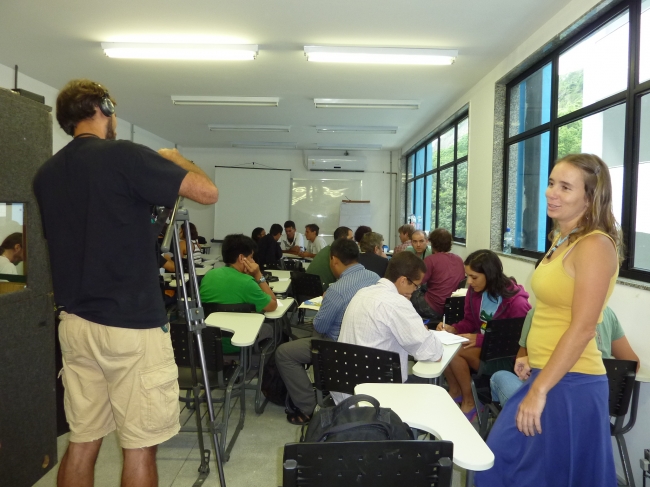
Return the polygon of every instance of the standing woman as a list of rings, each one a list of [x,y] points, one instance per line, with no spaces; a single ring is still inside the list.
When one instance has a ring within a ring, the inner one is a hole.
[[[602,312],[613,290],[618,274],[620,237],[612,210],[611,180],[607,166],[599,157],[589,154],[568,155],[556,163],[550,176],[546,192],[548,216],[553,219],[552,246],[532,276],[532,288],[537,298],[536,308],[527,342],[531,375],[528,381],[506,404],[489,437],[488,444],[495,455],[495,467],[476,476],[476,486],[611,486],[617,485],[611,442],[608,403],[608,383],[602,359],[595,340],[596,324],[602,320]]]
[[[529,294],[512,278],[505,275],[499,257],[492,251],[484,249],[471,253],[464,261],[468,290],[465,299],[463,319],[454,325],[439,324],[437,329],[460,335],[468,339],[451,361],[444,374],[449,386],[449,393],[470,421],[478,414],[471,388],[471,370],[478,370],[486,323],[494,319],[525,317],[531,307],[528,301]]]

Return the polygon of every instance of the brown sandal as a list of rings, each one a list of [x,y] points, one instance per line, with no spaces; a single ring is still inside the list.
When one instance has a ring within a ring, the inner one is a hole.
[[[294,425],[298,425],[300,426],[309,423],[311,417],[306,415],[300,411],[297,412],[292,414],[287,414],[287,421],[292,424]]]

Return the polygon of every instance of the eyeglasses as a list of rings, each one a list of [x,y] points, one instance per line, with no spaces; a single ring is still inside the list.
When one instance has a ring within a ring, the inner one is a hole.
[[[421,287],[421,285],[417,285],[409,278],[405,276],[408,282],[413,286],[415,287],[414,292],[417,292]]]

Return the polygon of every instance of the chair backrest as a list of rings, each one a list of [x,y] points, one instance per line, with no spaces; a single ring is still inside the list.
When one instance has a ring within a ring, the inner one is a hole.
[[[291,273],[291,286],[294,297],[299,304],[309,299],[323,295],[323,285],[320,276],[313,274],[308,274],[303,272],[293,271]]]
[[[223,356],[221,339],[222,337],[220,328],[206,327],[201,333],[206,363],[207,370],[212,371],[219,371],[223,370]],[[187,326],[184,320],[177,320],[170,323],[170,335],[176,364],[180,367],[191,367],[189,352],[189,338]],[[195,365],[199,366],[199,354],[195,343],[194,345],[194,353]]]
[[[452,480],[452,472],[453,444],[448,441],[356,441],[347,442],[292,443],[285,445],[283,461],[283,487],[330,487],[335,485],[344,486],[375,487],[392,487],[402,485],[412,487],[450,487]]]
[[[210,314],[216,312],[227,312],[250,313],[255,313],[256,309],[255,305],[250,303],[227,304],[215,303],[201,303],[204,309],[204,313],[206,317]]]
[[[312,364],[314,368],[314,385],[320,391],[335,391],[354,395],[354,389],[356,385],[364,383],[402,383],[400,358],[398,353],[362,346],[324,340],[313,339],[311,343],[312,349]]]
[[[444,308],[445,322],[447,324],[453,324],[458,322],[462,320],[464,316],[464,307],[465,297],[462,296],[458,297],[449,297],[446,299]]]
[[[494,320],[487,322],[483,344],[481,349],[480,360],[486,362],[497,359],[514,358],[517,354],[520,347],[519,342],[525,317],[513,318]]]
[[[606,372],[609,384],[609,406],[610,416],[618,417],[627,415],[634,387],[637,364],[635,361],[612,359],[604,359],[603,362],[605,364]]]
[[[289,258],[287,259],[283,259],[282,263],[283,263],[284,270],[294,271],[301,272],[305,273],[305,270],[301,261],[294,259]]]
[[[284,268],[282,261],[275,261],[277,262],[272,262],[264,264],[263,266],[264,270],[283,270]]]
[[[457,290],[458,289],[462,289],[466,287],[467,283],[467,278],[465,277],[464,279],[459,282]]]

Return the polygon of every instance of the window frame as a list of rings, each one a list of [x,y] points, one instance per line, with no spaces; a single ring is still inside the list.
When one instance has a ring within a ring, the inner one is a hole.
[[[620,224],[623,235],[625,254],[619,271],[620,276],[650,283],[650,272],[633,266],[637,203],[638,164],[640,145],[641,97],[650,94],[650,79],[639,84],[640,49],[642,0],[623,0],[597,20],[576,30],[566,42],[552,50],[505,84],[505,103],[503,161],[503,186],[501,206],[501,243],[507,224],[509,177],[509,149],[513,145],[549,131],[549,176],[558,152],[558,132],[560,127],[604,111],[615,106],[624,104],[626,109],[623,157],[623,192],[622,211]],[[558,117],[559,65],[560,56],[581,42],[609,22],[628,11],[629,29],[627,86],[624,90],[562,116]],[[509,137],[511,88],[551,62],[552,77],[551,82],[551,112],[549,122]],[[545,253],[520,248],[513,248],[511,253],[540,259]],[[552,220],[546,217],[546,235],[552,230]],[[545,238],[545,252],[550,248],[550,241]]]
[[[465,106],[448,120],[439,126],[407,152],[403,155],[407,165],[405,174],[404,193],[405,212],[404,221],[408,221],[408,210],[412,205],[417,216],[416,201],[416,186],[418,180],[423,179],[423,188],[427,188],[426,178],[436,173],[435,184],[435,201],[436,209],[434,230],[439,225],[440,217],[440,173],[453,167],[453,196],[452,227],[450,231],[454,243],[466,244],[467,226],[467,211],[465,215],[465,237],[456,237],[457,225],[457,212],[458,166],[463,163],[467,163],[469,172],[468,156],[469,152],[469,107]],[[408,178],[408,159],[412,157],[415,162],[416,155],[420,150],[424,151],[425,162],[423,168],[427,168],[427,161],[431,159],[430,147],[437,138],[436,151],[436,166],[419,174],[415,173],[415,163],[412,177]],[[454,131],[454,143],[453,160],[442,165],[440,164],[441,136],[451,129]],[[466,119],[468,125],[467,134],[467,154],[458,158],[458,125]],[[431,213],[430,208],[426,208],[427,197],[423,196],[422,201],[424,216],[428,215],[431,222]],[[411,194],[412,204],[408,200],[409,195],[408,188],[409,183],[414,185]],[[426,228],[423,216],[423,229]],[[433,196],[430,201],[433,202]]]

